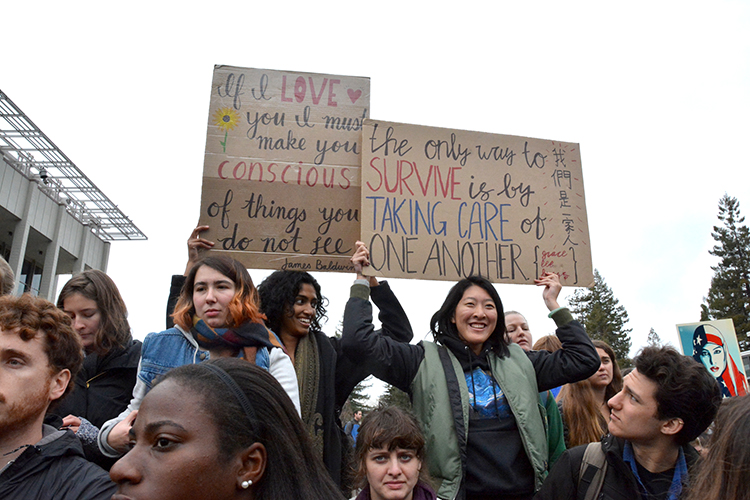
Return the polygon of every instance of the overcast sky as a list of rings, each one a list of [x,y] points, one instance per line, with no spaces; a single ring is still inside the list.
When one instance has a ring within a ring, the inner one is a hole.
[[[371,117],[382,120],[580,143],[593,262],[629,314],[634,349],[642,346],[652,326],[663,340],[677,344],[676,324],[699,320],[700,304],[708,289],[715,259],[709,255],[719,199],[725,192],[739,199],[745,214],[750,212],[750,164],[746,151],[750,131],[750,3],[745,1],[677,2],[452,2],[449,9],[437,2],[205,2],[150,2],[6,2],[2,9],[0,87],[149,238],[146,242],[113,242],[108,271],[122,291],[136,338],[162,329],[170,275],[184,271],[186,239],[197,221],[212,73],[214,64],[371,77]],[[391,283],[411,316],[419,340],[428,330],[429,317],[439,306],[452,283],[396,280]],[[506,308],[524,311],[536,338],[554,330],[537,288],[523,285],[500,285],[499,291]],[[327,333],[333,334],[340,319],[352,277],[347,275],[316,275],[331,303]],[[269,272],[250,270],[257,284]]]

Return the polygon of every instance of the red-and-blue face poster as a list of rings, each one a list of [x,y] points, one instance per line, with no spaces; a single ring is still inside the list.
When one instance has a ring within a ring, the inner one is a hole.
[[[718,320],[684,324],[677,325],[678,333],[684,354],[692,357],[697,361],[702,363],[706,368],[719,382],[724,398],[748,394],[748,383],[744,369],[733,323],[731,319]]]

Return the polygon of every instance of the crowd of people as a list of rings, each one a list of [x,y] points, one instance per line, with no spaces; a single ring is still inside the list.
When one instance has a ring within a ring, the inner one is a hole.
[[[0,259],[0,480],[0,499],[332,499],[381,500],[590,499],[746,499],[748,495],[750,397],[732,390],[739,385],[731,364],[724,386],[705,367],[706,360],[681,355],[671,347],[646,347],[633,359],[634,369],[623,377],[611,346],[590,339],[583,327],[557,300],[562,287],[557,274],[545,273],[535,281],[557,330],[533,343],[528,320],[518,311],[506,311],[493,283],[476,275],[456,282],[429,323],[432,339],[412,344],[412,326],[389,283],[365,276],[370,252],[358,241],[352,259],[356,275],[345,310],[340,338],[322,333],[326,302],[316,278],[303,271],[275,271],[256,287],[242,263],[204,251],[214,245],[200,235],[207,227],[199,225],[188,239],[188,260],[184,274],[173,276],[168,299],[166,329],[146,336],[142,343],[131,336],[125,304],[114,282],[102,271],[89,270],[74,276],[62,289],[56,305],[28,294],[12,297],[14,279],[9,266]],[[387,405],[354,417],[343,427],[341,410],[355,386],[370,374],[408,393],[412,410]],[[704,459],[690,445],[716,420]],[[717,345],[721,339],[707,331],[702,345]],[[373,324],[373,303],[379,310],[380,329]]]

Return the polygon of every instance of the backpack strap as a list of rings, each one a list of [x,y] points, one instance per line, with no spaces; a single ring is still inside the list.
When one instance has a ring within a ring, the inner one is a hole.
[[[581,464],[579,476],[577,495],[577,500],[593,500],[597,498],[601,490],[606,472],[607,468],[607,463],[605,455],[600,442],[595,442],[587,445]]]
[[[447,349],[443,346],[438,346],[438,354],[445,374],[452,414],[454,418],[456,431],[459,447],[460,458],[462,467],[462,476],[459,490],[455,500],[461,500],[465,498],[465,489],[466,467],[467,462],[466,455],[466,424],[463,417],[463,410],[458,379]]]

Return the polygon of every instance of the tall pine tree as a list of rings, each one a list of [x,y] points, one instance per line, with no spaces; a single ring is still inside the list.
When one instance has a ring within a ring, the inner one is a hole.
[[[704,299],[705,303],[702,308],[702,319],[732,319],[742,351],[750,348],[748,337],[750,330],[750,232],[744,224],[744,218],[740,213],[738,200],[725,194],[719,202],[719,211],[718,218],[723,225],[713,227],[712,236],[717,243],[709,253],[719,259],[719,263],[711,268],[714,272],[708,294]]]
[[[610,345],[618,358],[621,367],[629,365],[629,353],[631,345],[629,334],[633,329],[624,328],[629,319],[625,309],[614,296],[612,292],[596,269],[594,273],[595,282],[592,288],[576,290],[569,300],[570,309],[583,325],[591,338],[601,340]]]

